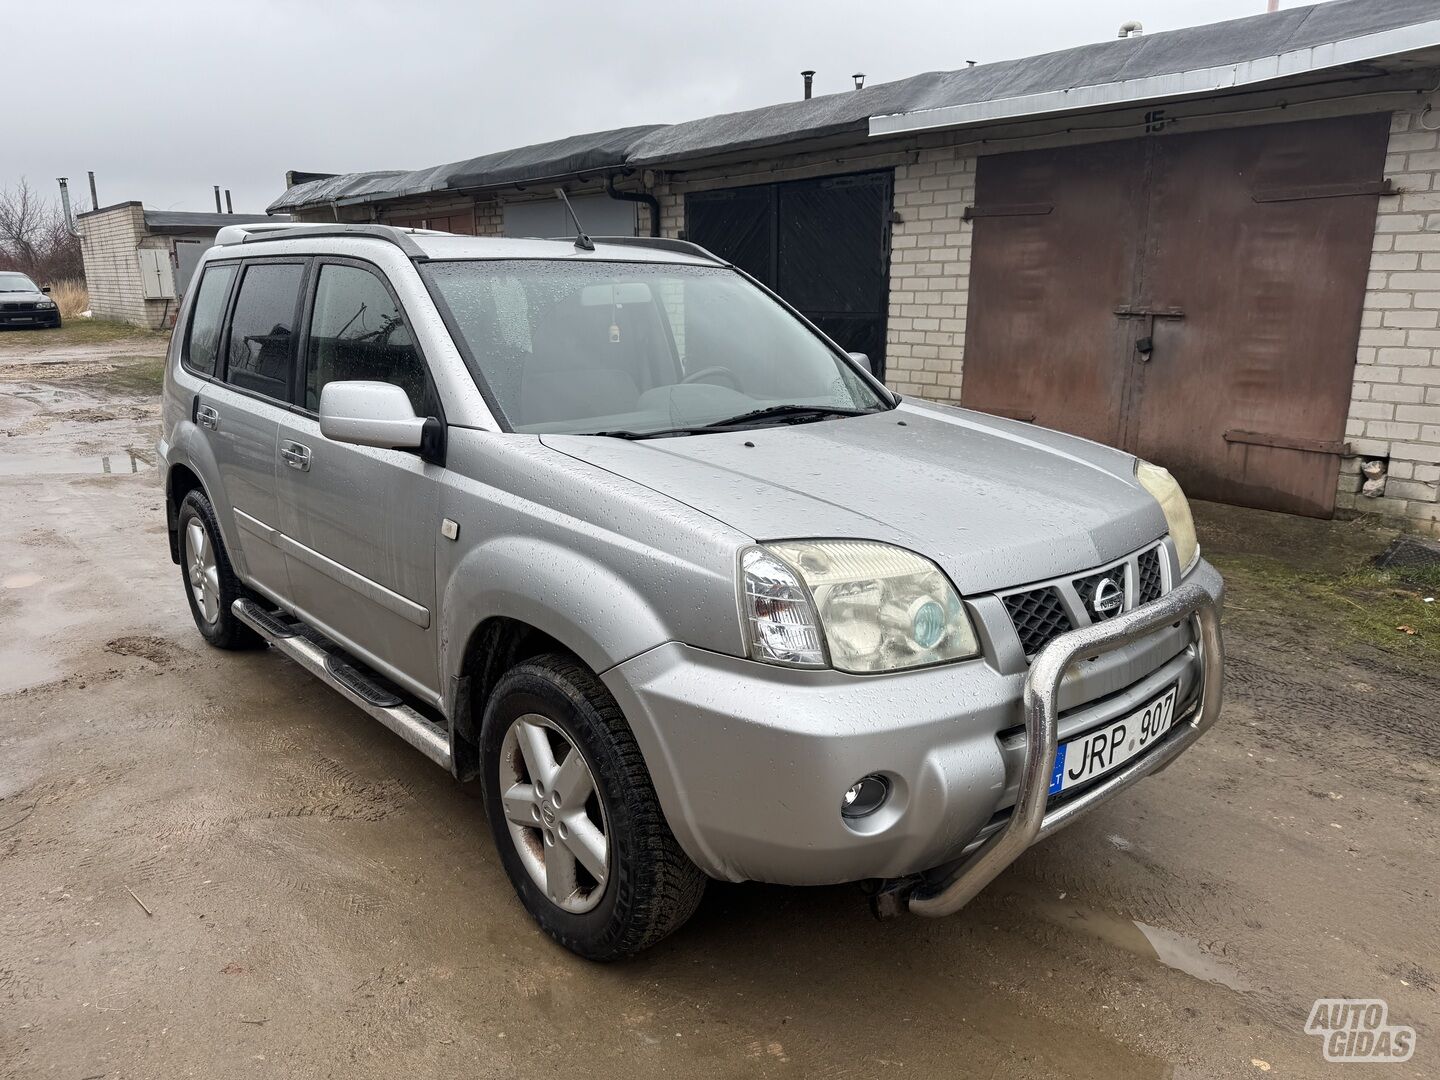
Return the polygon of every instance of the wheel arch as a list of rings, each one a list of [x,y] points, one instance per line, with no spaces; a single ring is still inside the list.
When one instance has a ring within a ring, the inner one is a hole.
[[[197,473],[184,463],[176,463],[171,465],[166,474],[166,508],[168,539],[172,561],[178,565],[180,561],[178,526],[178,518],[180,505],[191,490],[199,490],[209,499],[209,494]]]
[[[449,678],[460,676],[480,629],[498,618],[529,627],[583,662],[597,676],[620,662],[670,639],[662,617],[640,592],[613,569],[573,548],[528,537],[500,536],[470,548],[447,572],[441,605],[442,671]]]
[[[613,572],[574,550],[510,536],[472,548],[450,573],[442,604],[441,643],[456,776],[471,775],[478,758],[480,720],[496,683],[514,665],[533,656],[553,653],[573,658],[598,678],[615,665],[668,639],[661,618],[639,593]]]

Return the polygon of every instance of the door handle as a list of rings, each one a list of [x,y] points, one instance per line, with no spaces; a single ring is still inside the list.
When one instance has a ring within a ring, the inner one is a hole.
[[[297,442],[288,442],[281,445],[279,454],[288,466],[299,471],[309,471],[311,460],[311,452],[308,447]]]
[[[220,417],[216,409],[209,405],[199,404],[196,410],[196,421],[199,426],[213,430],[217,429]]]

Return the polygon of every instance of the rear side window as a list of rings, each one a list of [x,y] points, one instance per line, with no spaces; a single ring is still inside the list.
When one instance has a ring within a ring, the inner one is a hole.
[[[321,268],[315,294],[308,346],[305,405],[311,410],[318,410],[321,389],[331,381],[362,380],[388,382],[404,389],[417,415],[433,415],[424,363],[402,312],[377,274],[351,265],[325,264]]]
[[[219,340],[226,298],[236,270],[235,265],[209,266],[202,276],[196,296],[184,353],[185,362],[189,368],[206,375],[214,375],[219,351]]]
[[[226,379],[233,385],[288,402],[295,359],[295,316],[304,270],[303,265],[258,263],[245,268],[231,322]]]

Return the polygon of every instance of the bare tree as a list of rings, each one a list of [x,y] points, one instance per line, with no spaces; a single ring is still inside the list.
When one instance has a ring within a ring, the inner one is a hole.
[[[43,281],[83,277],[83,265],[78,238],[73,235],[61,209],[57,204],[44,199],[22,178],[14,189],[0,189],[0,269],[17,269]]]

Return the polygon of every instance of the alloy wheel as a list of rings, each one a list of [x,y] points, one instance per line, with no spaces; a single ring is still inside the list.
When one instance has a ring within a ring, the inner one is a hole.
[[[198,609],[207,624],[214,624],[220,616],[220,588],[218,568],[214,549],[207,532],[199,520],[191,518],[186,529],[186,563],[188,580]]]
[[[594,776],[581,750],[558,726],[543,716],[531,713],[521,716],[510,725],[502,742],[500,768],[501,798],[510,835],[527,873],[553,904],[574,915],[590,911],[602,900],[609,874],[609,849],[607,821]]]

